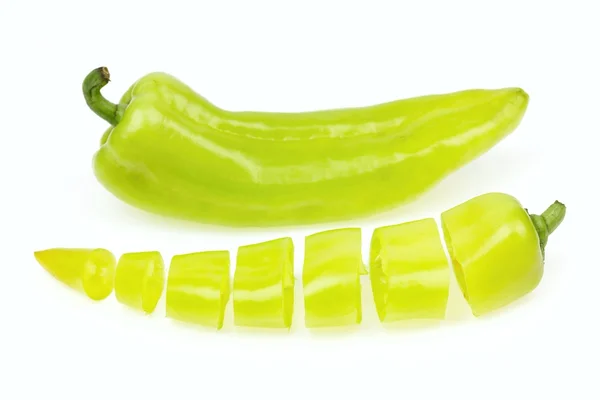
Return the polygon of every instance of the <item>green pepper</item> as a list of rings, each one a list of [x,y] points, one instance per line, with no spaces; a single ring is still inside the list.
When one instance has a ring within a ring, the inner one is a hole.
[[[96,177],[105,188],[121,200],[146,211],[178,218],[222,225],[253,226],[293,225],[335,221],[369,215],[393,208],[422,194],[447,175],[489,150],[518,126],[527,108],[529,97],[521,88],[476,89],[404,99],[363,107],[292,113],[276,113],[224,110],[211,103],[174,77],[164,73],[150,73],[137,81],[125,92],[118,105],[110,102],[99,93],[109,80],[107,68],[99,68],[89,72],[82,85],[87,104],[98,115],[110,123],[94,156],[93,166]]]
[[[441,217],[444,236],[457,280],[464,297],[468,302],[475,316],[480,316],[505,306],[522,297],[537,287],[543,275],[545,247],[549,236],[565,218],[566,207],[557,201],[540,215],[531,214],[512,196],[502,193],[488,193],[471,199],[442,213]]]

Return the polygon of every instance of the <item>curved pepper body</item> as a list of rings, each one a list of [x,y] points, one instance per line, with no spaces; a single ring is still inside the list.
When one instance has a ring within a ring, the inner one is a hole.
[[[105,188],[122,200],[140,209],[177,218],[224,225],[263,226],[309,224],[365,216],[395,207],[420,195],[448,174],[484,153],[515,129],[525,112],[530,97],[521,89],[471,90],[399,100],[367,107],[292,113],[236,112],[220,109],[171,76],[161,73],[154,73],[141,78],[125,93],[115,112],[119,120],[105,133],[93,163],[96,176]]]
[[[444,212],[441,217],[444,235],[457,280],[464,296],[477,317],[505,306],[522,297],[537,287],[543,275],[544,259],[539,236],[529,214],[515,197],[501,193],[489,193],[471,199]]]

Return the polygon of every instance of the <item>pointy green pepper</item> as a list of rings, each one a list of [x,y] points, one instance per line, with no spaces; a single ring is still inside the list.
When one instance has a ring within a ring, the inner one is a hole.
[[[110,81],[107,68],[99,68],[90,72],[83,82],[83,92],[89,108],[112,125],[102,137],[100,149],[94,156],[93,167],[98,181],[118,198],[134,206],[155,213],[199,222],[236,226],[266,226],[306,224],[340,220],[369,215],[393,208],[420,195],[450,173],[486,152],[515,129],[525,113],[530,98],[521,88],[478,89],[399,100],[365,107],[294,113],[236,112],[219,108],[173,77],[163,73],[150,73],[134,83],[116,105],[108,101],[99,92]]]

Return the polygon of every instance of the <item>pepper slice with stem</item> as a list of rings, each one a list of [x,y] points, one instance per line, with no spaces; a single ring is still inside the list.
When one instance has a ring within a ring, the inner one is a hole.
[[[557,201],[540,215],[530,214],[515,197],[504,193],[488,193],[473,198],[442,213],[441,218],[444,235],[456,277],[464,297],[469,304],[475,316],[481,316],[505,306],[524,296],[537,287],[543,275],[545,247],[549,236],[562,222],[566,213],[565,205]]]

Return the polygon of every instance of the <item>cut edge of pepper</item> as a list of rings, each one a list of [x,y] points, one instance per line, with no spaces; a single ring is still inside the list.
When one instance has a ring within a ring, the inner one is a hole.
[[[384,322],[386,317],[386,310],[389,281],[384,269],[385,259],[383,254],[384,250],[378,230],[376,229],[373,234],[371,239],[369,261],[369,271],[371,286],[371,288],[376,310],[380,322]]]
[[[362,324],[363,314],[362,286],[361,279],[361,275],[366,275],[366,270],[363,259],[362,250],[360,243],[362,243],[362,228],[353,228],[358,230],[359,239],[359,258],[357,267],[356,282],[356,298],[355,302],[356,312],[356,317],[355,324]]]
[[[155,251],[150,253],[152,258],[144,277],[144,282],[142,288],[142,310],[147,314],[153,313],[163,294],[165,280],[164,277],[165,264],[161,252]]]
[[[294,270],[294,246],[293,241],[289,236],[281,239],[284,250],[284,257],[282,261],[282,298],[283,320],[284,328],[290,329],[292,324],[294,308],[294,291],[295,287]]]
[[[98,301],[103,300],[110,296],[114,289],[114,284],[116,269],[116,257],[108,250],[101,248],[96,248],[91,251],[84,267],[82,279],[82,286],[85,293],[90,299]]]
[[[229,250],[217,250],[223,257],[224,261],[223,265],[222,278],[220,286],[219,311],[216,323],[215,330],[220,330],[224,327],[225,315],[227,306],[231,300],[232,285],[230,271],[231,273],[231,254]]]
[[[458,260],[455,253],[450,233],[445,220],[442,215],[441,222],[443,237],[446,247],[452,268],[455,277],[462,294],[465,300],[470,304],[470,298],[469,291],[466,280],[463,266]]]

